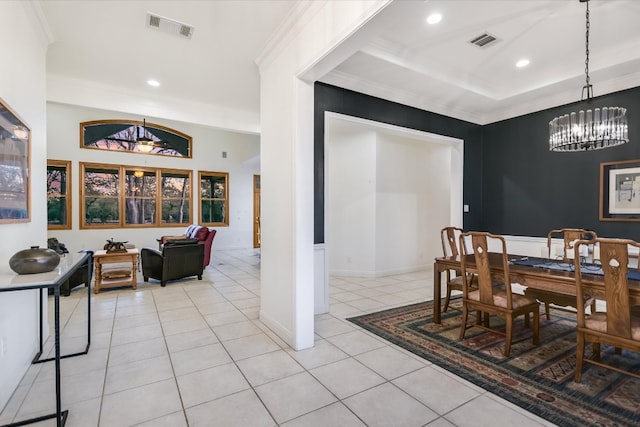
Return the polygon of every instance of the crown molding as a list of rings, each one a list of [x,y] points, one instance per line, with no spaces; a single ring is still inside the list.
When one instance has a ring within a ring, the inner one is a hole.
[[[53,43],[55,39],[53,32],[52,32],[42,6],[42,0],[30,0],[26,1],[20,2],[23,6],[28,15],[29,15],[34,26],[37,30],[43,43],[47,46]]]
[[[478,124],[482,124],[482,116],[476,113],[470,111],[450,108],[442,104],[435,103],[432,99],[426,100],[422,97],[415,94],[414,92],[402,91],[390,86],[385,86],[340,72],[332,71],[321,79],[322,82],[372,96],[427,111]]]
[[[283,20],[276,30],[268,40],[262,51],[254,60],[259,69],[269,64],[272,60],[278,56],[285,46],[294,41],[309,20],[315,15],[316,11],[324,7],[327,0],[314,0],[302,0],[296,2],[294,6]]]
[[[566,86],[550,88],[536,96],[518,96],[523,101],[509,104],[503,107],[495,108],[485,113],[453,108],[436,102],[432,99],[427,99],[412,92],[399,90],[394,87],[381,85],[376,82],[368,81],[356,76],[334,70],[323,77],[322,82],[412,107],[466,121],[480,125],[484,125],[572,103],[580,100],[575,86],[567,90]],[[600,97],[615,92],[640,86],[640,71],[626,75],[623,79],[598,80],[597,87]]]
[[[574,87],[570,89],[559,90],[543,93],[537,97],[514,105],[511,104],[505,107],[499,109],[495,109],[488,113],[484,114],[479,124],[488,124],[532,113],[562,106],[580,101],[579,87]],[[593,86],[598,90],[594,99],[616,92],[636,87],[640,87],[640,71],[627,74],[622,78],[604,80],[596,79],[597,83]]]

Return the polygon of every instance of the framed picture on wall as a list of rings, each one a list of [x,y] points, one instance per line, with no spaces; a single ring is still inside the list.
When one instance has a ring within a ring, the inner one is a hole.
[[[600,221],[640,221],[640,159],[615,162],[601,163],[600,168]]]
[[[30,144],[31,130],[7,104],[0,98],[0,223],[30,222],[29,168],[30,163]]]

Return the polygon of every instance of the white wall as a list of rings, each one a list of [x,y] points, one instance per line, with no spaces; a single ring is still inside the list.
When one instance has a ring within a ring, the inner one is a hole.
[[[461,154],[458,150],[461,141],[445,141],[436,136],[333,114],[327,119],[325,164],[327,188],[325,212],[326,218],[326,237],[330,274],[337,275],[375,277],[419,270],[430,266],[434,258],[441,255],[440,228],[452,224],[461,226],[462,195],[461,190]]]
[[[46,166],[45,58],[48,42],[30,2],[16,1],[1,1],[0,6],[0,49],[4,59],[0,69],[0,96],[32,130],[30,169],[29,178],[31,182],[31,222],[14,224],[0,224],[0,270],[12,273],[9,267],[9,259],[16,252],[32,245],[46,246],[46,196],[44,187]],[[29,366],[38,347],[37,336],[37,291],[20,291],[0,293],[0,411],[6,403]]]
[[[47,106],[48,140],[47,154],[49,159],[72,161],[72,230],[53,230],[48,233],[64,242],[69,250],[100,249],[108,238],[134,243],[138,247],[157,247],[156,238],[162,235],[181,234],[187,226],[151,228],[128,228],[100,230],[79,230],[79,212],[80,206],[79,191],[80,185],[79,162],[89,162],[174,168],[192,170],[194,183],[197,184],[198,171],[229,172],[229,227],[216,227],[217,232],[212,249],[252,248],[253,244],[253,174],[259,174],[259,162],[254,161],[259,155],[259,136],[222,130],[205,126],[150,117],[145,117],[147,121],[169,127],[190,135],[193,139],[192,158],[183,158],[122,152],[114,152],[80,148],[79,133],[79,124],[85,121],[105,119],[126,119],[141,120],[142,117],[111,111],[49,102]],[[198,186],[192,185],[193,207],[193,222],[198,222],[199,207],[197,202]],[[227,158],[222,157],[222,151],[227,152]]]
[[[432,266],[434,257],[442,256],[442,249],[440,232],[443,227],[452,225],[462,227],[463,223],[462,216],[462,207],[463,156],[461,152],[463,143],[460,141],[455,143],[445,144],[434,142],[427,144],[428,154],[426,158],[424,171],[427,175],[423,182],[427,196],[426,200],[427,206],[420,220],[423,227],[422,236],[429,236],[425,241],[425,257],[422,261]]]
[[[376,153],[375,131],[359,131],[332,136],[326,149],[325,164],[327,193],[325,210],[329,213],[326,219],[327,226],[325,240],[328,246],[333,249],[329,251],[330,272],[339,271],[346,275],[355,275],[370,274],[376,270]]]
[[[414,141],[395,135],[378,133],[377,142],[377,174],[376,207],[377,212],[376,225],[376,275],[386,275],[416,270],[425,267],[425,251],[428,234],[425,234],[424,219],[429,208],[429,195],[427,184],[431,170],[426,166],[429,156],[429,147],[421,141]],[[449,214],[448,206],[443,212],[448,218]]]

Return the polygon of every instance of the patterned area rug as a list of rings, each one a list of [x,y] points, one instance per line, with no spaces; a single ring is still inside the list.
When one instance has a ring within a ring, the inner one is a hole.
[[[574,383],[575,361],[575,317],[572,313],[552,309],[550,321],[542,314],[540,318],[540,346],[533,346],[531,338],[531,330],[524,327],[521,316],[514,328],[514,338],[510,357],[504,358],[504,337],[475,327],[466,331],[465,340],[459,341],[460,323],[460,311],[449,309],[442,317],[442,325],[432,324],[432,303],[425,302],[352,318],[348,320],[381,337],[463,378],[559,426],[640,426],[640,380],[591,365],[586,364],[580,384]],[[616,356],[613,348],[602,346],[603,361],[640,373],[640,354],[625,351]],[[500,320],[492,315],[492,326],[500,324]],[[460,308],[460,300],[453,302],[453,308]],[[588,346],[587,355],[592,354]]]

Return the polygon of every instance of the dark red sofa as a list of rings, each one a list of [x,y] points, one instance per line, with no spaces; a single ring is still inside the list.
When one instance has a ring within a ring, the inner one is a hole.
[[[204,245],[204,267],[208,266],[210,262],[212,243],[217,230],[208,228],[208,227],[195,224],[191,224],[187,229],[184,234],[178,236],[172,235],[162,236],[158,240],[160,252],[165,242],[170,240],[187,239],[196,239],[199,243]]]

